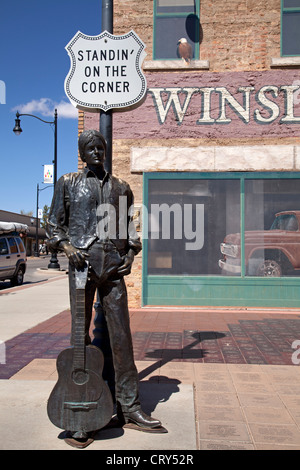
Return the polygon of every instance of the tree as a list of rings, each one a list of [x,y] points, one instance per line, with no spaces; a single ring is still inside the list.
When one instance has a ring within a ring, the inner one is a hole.
[[[23,210],[20,210],[20,214],[22,215],[26,215],[32,217],[33,215],[33,211],[27,211],[27,212]]]
[[[42,228],[46,228],[47,222],[48,217],[50,209],[50,206],[46,205],[44,205],[42,219],[40,220],[40,224]]]

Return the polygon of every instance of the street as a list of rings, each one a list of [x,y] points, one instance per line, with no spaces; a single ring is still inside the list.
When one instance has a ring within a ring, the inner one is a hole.
[[[45,255],[43,254],[38,257],[27,257],[27,267],[26,272],[24,277],[24,281],[23,285],[33,284],[37,284],[41,282],[45,281],[51,278],[56,275],[59,275],[57,271],[53,269],[47,269],[48,265],[50,261],[51,255]],[[68,267],[68,260],[65,255],[59,254],[58,257],[58,261],[60,265],[60,269],[67,273]],[[0,291],[11,287],[10,281],[1,282],[0,283]]]

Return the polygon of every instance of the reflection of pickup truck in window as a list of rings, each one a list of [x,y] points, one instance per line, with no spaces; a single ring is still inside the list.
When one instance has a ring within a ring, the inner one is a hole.
[[[260,276],[270,276],[274,277],[288,274],[293,270],[300,270],[300,211],[286,211],[277,213],[270,230],[245,231],[245,271],[247,275]],[[220,247],[223,257],[219,262],[219,267],[225,272],[229,274],[240,274],[241,270],[240,237],[239,233],[227,235]]]

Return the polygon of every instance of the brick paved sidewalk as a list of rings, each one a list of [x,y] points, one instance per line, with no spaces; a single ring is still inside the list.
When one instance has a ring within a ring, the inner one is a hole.
[[[237,311],[215,312],[217,311],[161,310],[142,309],[131,311],[131,326],[133,338],[135,360],[140,361],[158,361],[159,365],[170,362],[220,363],[233,364],[256,364],[293,365],[292,356],[295,351],[292,347],[294,341],[300,340],[300,313],[281,313]],[[70,312],[67,310],[11,339],[6,342],[6,365],[0,365],[0,378],[8,379],[35,358],[42,358],[47,359],[56,358],[59,352],[69,346],[70,330]]]
[[[277,312],[239,309],[215,310],[148,309],[130,311],[135,357],[141,380],[159,383],[173,384],[174,392],[178,384],[195,384],[195,422],[197,433],[197,447],[203,449],[300,449],[300,400],[299,395],[300,379],[299,370],[292,360],[292,355],[297,352],[292,348],[293,342],[300,339],[300,311]],[[55,360],[59,352],[69,346],[70,326],[70,312],[67,310],[6,342],[6,364],[0,364],[0,378],[16,380],[56,380]]]

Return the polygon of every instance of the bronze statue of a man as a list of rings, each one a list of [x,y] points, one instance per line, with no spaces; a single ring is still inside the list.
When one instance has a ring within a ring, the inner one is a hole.
[[[71,312],[74,320],[76,305],[74,272],[83,266],[87,260],[90,268],[89,277],[85,289],[85,343],[90,344],[89,330],[95,293],[97,287],[99,293],[108,329],[115,373],[115,397],[119,419],[126,423],[132,423],[143,428],[153,429],[161,426],[160,421],[145,414],[141,408],[139,399],[138,376],[133,356],[132,339],[130,329],[127,296],[124,276],[130,273],[134,257],[141,249],[141,243],[128,212],[133,203],[133,195],[129,185],[125,182],[107,173],[103,167],[106,153],[106,141],[98,131],[83,131],[79,138],[79,153],[86,166],[82,172],[69,173],[61,177],[57,182],[48,220],[47,234],[49,239],[47,244],[51,250],[65,252],[69,260],[69,277]],[[123,220],[124,224],[118,222]]]

